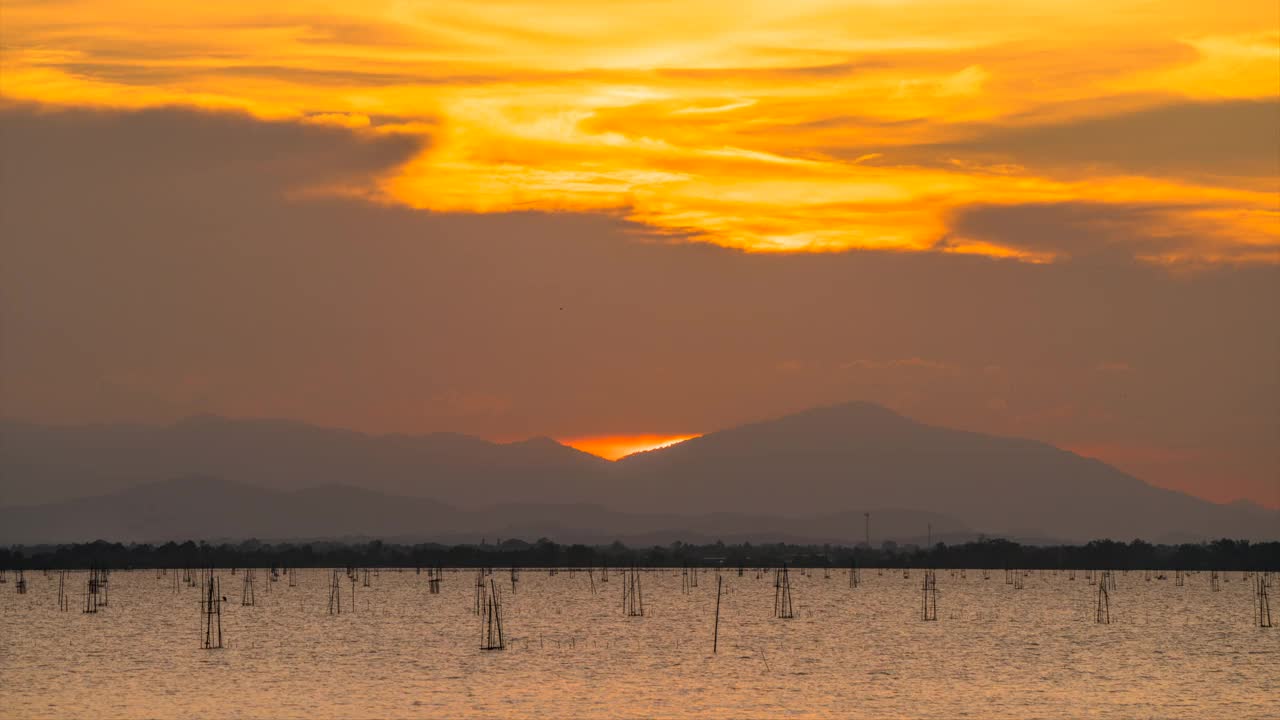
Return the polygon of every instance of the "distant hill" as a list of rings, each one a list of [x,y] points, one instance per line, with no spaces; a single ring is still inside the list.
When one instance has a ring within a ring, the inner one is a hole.
[[[541,437],[505,445],[455,433],[419,435],[372,435],[281,420],[234,420],[213,416],[197,416],[163,427],[124,425],[46,426],[7,422],[0,425],[0,505],[42,503],[101,494],[142,483],[198,474],[270,489],[286,490],[327,485],[349,485],[396,495],[433,498],[459,505],[479,505],[501,500],[552,502],[579,501],[610,462]]]
[[[777,513],[811,513],[826,508],[903,507],[952,515],[971,527],[993,532],[1077,540],[1098,538],[1145,539],[1231,537],[1272,540],[1280,536],[1280,513],[1246,503],[1221,505],[1147,484],[1104,463],[1034,441],[986,435],[920,424],[872,403],[853,403],[816,409],[705,435],[662,450],[629,456],[619,462],[628,476],[643,478],[645,493],[634,502],[637,509],[652,509],[675,497],[686,511],[718,510],[757,512],[766,507]]]
[[[1247,503],[1220,505],[1149,485],[1106,464],[1041,443],[928,426],[868,403],[848,403],[715,432],[683,443],[610,462],[543,438],[505,445],[457,434],[375,436],[290,422],[196,417],[165,427],[115,425],[50,427],[8,422],[0,426],[0,506],[43,505],[18,512],[0,511],[0,541],[12,522],[51,538],[60,527],[112,539],[169,537],[170,531],[231,538],[363,535],[474,539],[499,530],[519,538],[542,533],[559,541],[694,539],[786,539],[852,542],[863,539],[862,512],[871,511],[871,540],[922,538],[930,522],[939,539],[980,532],[1017,537],[1076,541],[1096,538],[1190,540],[1220,537],[1275,539],[1280,536],[1280,513]],[[213,511],[224,500],[193,480],[193,474],[226,481],[227,512]],[[90,506],[69,502],[91,496],[103,496]],[[202,511],[212,525],[193,526]],[[159,508],[158,515],[138,515],[147,507]],[[200,502],[183,495],[213,493]]]
[[[396,496],[345,486],[326,486],[289,491],[271,490],[223,480],[197,476],[144,484],[102,495],[41,505],[0,508],[0,544],[82,542],[103,539],[124,542],[154,542],[203,540],[379,538],[411,542],[475,543],[483,539],[518,538],[531,541],[544,536],[561,542],[603,544],[618,540],[638,546],[686,542],[844,542],[849,528],[862,520],[843,513],[787,518],[718,513],[701,516],[619,513],[592,504],[546,505],[500,504],[478,510],[460,510],[431,500]],[[909,511],[887,511],[876,521],[895,537],[907,539],[917,530],[932,522],[939,539],[964,540],[976,536],[951,518]]]
[[[303,537],[363,535],[380,528],[389,535],[441,527],[454,513],[452,508],[427,499],[395,498],[349,487],[325,486],[294,491],[270,490],[208,477],[189,477],[166,481],[147,483],[103,495],[36,506],[0,509],[0,542],[84,541],[100,538],[122,541],[162,541],[198,538]]]

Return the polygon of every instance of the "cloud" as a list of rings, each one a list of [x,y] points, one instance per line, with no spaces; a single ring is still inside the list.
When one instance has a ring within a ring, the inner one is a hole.
[[[1152,175],[1179,175],[1208,180],[1220,177],[1224,182],[1235,176],[1265,179],[1273,189],[1280,170],[1280,99],[1261,99],[1214,102],[1183,102],[1106,115],[1028,126],[979,127],[971,130],[960,128],[954,132],[972,135],[964,140],[911,147],[890,153],[885,162],[919,162],[943,165],[955,159],[990,165],[1009,163],[1036,170],[1094,174],[1101,172]]]
[[[20,183],[35,203],[51,212],[68,201],[69,187],[91,187],[97,205],[126,204],[146,199],[154,205],[152,212],[166,212],[196,204],[222,203],[229,209],[244,201],[257,206],[270,196],[346,189],[376,196],[378,179],[419,153],[429,139],[422,135],[352,131],[322,123],[268,122],[237,113],[213,113],[177,108],[163,108],[138,111],[76,110],[12,104],[3,110],[6,190]],[[63,174],[67,168],[75,168],[74,180]]]
[[[98,110],[11,104],[2,108],[5,132],[40,144],[38,152],[66,155],[90,151],[88,141],[74,143],[77,130],[91,131],[95,142],[104,139],[121,144],[121,149],[99,148],[91,154],[96,157],[121,156],[144,144],[154,148],[156,158],[134,157],[135,161],[168,166],[194,160],[219,171],[252,168],[278,176],[285,173],[301,178],[317,171],[327,174],[388,170],[420,150],[423,137],[377,136],[303,126],[296,123],[267,121],[232,112],[203,112],[186,106],[128,111]],[[56,136],[62,142],[55,146],[40,142]],[[20,150],[24,143],[12,140],[10,150]],[[191,135],[198,135],[204,144],[191,143]]]
[[[43,66],[78,76],[115,83],[141,86],[216,78],[236,78],[270,80],[285,83],[304,83],[318,86],[363,87],[367,88],[397,85],[491,83],[499,79],[493,76],[445,75],[428,76],[421,74],[296,67],[284,65],[257,65],[228,63],[189,67],[110,62],[51,62]]]
[[[1207,205],[1176,205],[1172,204],[1063,202],[1008,205],[975,205],[958,208],[950,217],[948,235],[937,245],[940,249],[962,250],[971,243],[1007,249],[1033,258],[1125,262],[1136,259],[1160,263],[1195,263],[1203,259],[1219,262],[1278,262],[1280,253],[1264,234],[1234,234],[1200,218],[1223,210]]]
[[[765,3],[745,12],[720,0],[694,0],[676,5],[570,3],[547,9],[516,1],[497,14],[464,0],[442,0],[410,8],[374,3],[334,10],[305,1],[264,11],[260,3],[226,0],[208,8],[168,7],[162,31],[149,10],[120,3],[11,4],[5,16],[4,98],[76,107],[145,108],[174,105],[243,110],[271,120],[313,118],[386,130],[383,118],[430,139],[430,148],[379,177],[375,188],[345,186],[353,195],[375,191],[408,207],[439,212],[614,212],[668,237],[760,252],[830,252],[851,249],[927,252],[937,249],[1045,260],[993,244],[937,245],[955,208],[980,204],[1085,203],[1213,205],[1190,219],[1200,240],[1180,244],[1198,262],[1272,262],[1280,223],[1272,212],[1276,187],[1274,13],[1258,4],[1208,11],[1190,0],[1163,0],[1139,12],[1079,2],[1067,14],[1051,2],[970,2],[961,13],[948,3]],[[1236,252],[1208,241],[1261,245],[1259,252]]]

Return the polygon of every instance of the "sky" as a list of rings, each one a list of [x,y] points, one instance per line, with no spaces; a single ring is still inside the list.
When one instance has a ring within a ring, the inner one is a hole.
[[[1223,502],[1243,498],[1280,508],[1280,6],[1271,2],[621,2],[108,2],[0,0],[0,414],[42,422],[163,422],[198,412],[295,419],[374,432],[462,431],[501,440],[546,434],[610,455],[817,405],[868,399],[930,423],[1042,440],[1108,461],[1150,482]]]

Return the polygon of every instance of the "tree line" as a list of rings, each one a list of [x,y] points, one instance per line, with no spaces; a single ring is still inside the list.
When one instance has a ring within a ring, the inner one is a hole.
[[[672,543],[660,546],[630,547],[618,542],[605,545],[561,544],[543,537],[533,542],[513,538],[494,543],[444,545],[435,543],[402,544],[379,541],[327,541],[266,543],[255,540],[232,543],[187,542],[156,544],[125,544],[102,541],[75,544],[0,547],[0,568],[15,569],[137,568],[224,567],[589,567],[612,566],[674,567],[686,566],[771,567],[786,563],[795,567],[980,568],[1159,570],[1280,570],[1280,542],[1254,542],[1228,539],[1174,545],[1098,540],[1079,545],[1029,545],[1003,539],[984,539],[958,544],[937,543],[931,548],[885,542],[880,547],[797,544]]]

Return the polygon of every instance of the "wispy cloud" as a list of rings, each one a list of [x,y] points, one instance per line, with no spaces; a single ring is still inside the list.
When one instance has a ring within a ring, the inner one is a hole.
[[[375,1],[341,11],[305,0],[266,12],[245,0],[195,6],[143,0],[7,4],[1,57],[4,99],[79,106],[142,108],[173,104],[240,109],[268,119],[321,118],[354,127],[393,117],[405,127],[430,127],[432,141],[413,160],[379,176],[370,189],[416,209],[479,213],[531,210],[607,211],[624,215],[663,234],[752,251],[826,251],[856,249],[969,253],[1044,262],[1081,255],[1081,244],[1042,249],[1035,240],[976,237],[954,222],[975,205],[1032,206],[1072,204],[1111,219],[1137,204],[1160,226],[1155,232],[1112,233],[1107,242],[1135,247],[1111,256],[1152,262],[1277,263],[1276,87],[1280,87],[1274,7],[1258,2],[1211,8],[1192,0],[1059,3],[937,0],[791,3],[700,0],[668,6],[645,3],[476,3],[452,0],[413,6]],[[1151,251],[1149,239],[1180,226],[1185,237]]]

